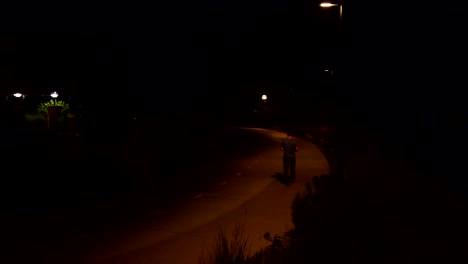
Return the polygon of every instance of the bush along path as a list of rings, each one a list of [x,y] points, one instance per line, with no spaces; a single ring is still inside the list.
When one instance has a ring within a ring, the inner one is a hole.
[[[295,227],[280,236],[266,233],[264,237],[272,244],[257,252],[251,253],[248,247],[238,245],[248,245],[247,238],[239,242],[241,228],[234,229],[233,240],[228,242],[225,234],[220,234],[216,241],[216,245],[209,254],[205,252],[199,263],[266,263],[271,264],[286,263],[426,263],[435,260],[445,263],[461,263],[467,260],[467,229],[465,225],[467,218],[463,210],[467,208],[442,197],[425,197],[427,203],[423,204],[416,200],[410,194],[390,202],[385,202],[375,198],[367,191],[364,182],[348,179],[343,181],[334,175],[321,175],[313,178],[312,182],[306,184],[305,191],[298,193],[292,204],[292,220]]]

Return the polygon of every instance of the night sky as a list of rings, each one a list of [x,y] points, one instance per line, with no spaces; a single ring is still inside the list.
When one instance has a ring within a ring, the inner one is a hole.
[[[53,90],[83,98],[91,105],[100,105],[104,102],[110,106],[131,103],[131,108],[142,113],[192,111],[216,112],[220,109],[231,109],[247,98],[253,98],[266,91],[276,98],[291,88],[308,96],[320,94],[320,73],[325,68],[342,67],[343,84],[338,93],[347,98],[349,103],[366,110],[370,107],[391,106],[396,100],[410,106],[417,99],[426,96],[430,101],[442,96],[431,93],[427,87],[459,84],[466,58],[462,1],[429,1],[403,5],[395,2],[345,1],[343,17],[344,33],[340,36],[337,7],[325,10],[318,7],[319,1],[184,1],[150,4],[142,2],[112,3],[40,3],[24,1],[1,1],[1,94],[10,93],[21,90],[25,93],[48,93]],[[457,99],[444,89],[440,91],[447,100]]]
[[[316,70],[324,56],[316,52],[331,43],[334,33],[314,31],[318,22],[333,30],[327,22],[336,21],[337,13],[323,16],[324,20],[312,17],[320,9],[310,3],[279,1],[238,1],[234,2],[214,1],[166,3],[153,5],[140,3],[62,4],[52,3],[39,5],[31,1],[8,1],[3,4],[2,14],[2,40],[2,94],[20,90],[26,93],[46,93],[51,90],[87,97],[92,91],[96,99],[125,100],[130,98],[145,109],[158,105],[165,109],[175,103],[183,108],[207,110],[234,96],[253,96],[252,90],[269,90],[287,86]],[[323,37],[314,37],[318,32]]]

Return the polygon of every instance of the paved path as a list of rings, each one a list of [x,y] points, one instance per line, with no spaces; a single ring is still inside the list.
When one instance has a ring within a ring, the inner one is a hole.
[[[211,244],[221,228],[226,228],[228,235],[236,223],[243,224],[253,244],[253,250],[268,244],[263,238],[264,233],[281,234],[292,227],[290,206],[293,199],[297,193],[303,191],[305,183],[315,176],[326,174],[328,170],[328,164],[320,152],[312,143],[297,139],[301,150],[297,154],[297,176],[296,183],[287,186],[272,176],[282,171],[282,154],[279,150],[280,139],[286,136],[284,133],[262,129],[250,129],[272,139],[271,145],[250,156],[200,167],[192,171],[193,175],[208,173],[215,175],[216,183],[209,188],[201,188],[199,192],[183,202],[169,208],[159,208],[141,219],[125,223],[110,224],[106,229],[95,233],[83,234],[68,241],[60,247],[50,247],[46,258],[41,259],[41,263],[158,263],[184,264],[197,263],[204,246]]]

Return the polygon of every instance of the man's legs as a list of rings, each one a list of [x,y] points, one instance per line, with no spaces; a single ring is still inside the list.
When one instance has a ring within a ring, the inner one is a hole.
[[[290,182],[294,183],[295,181],[296,175],[295,171],[296,163],[296,158],[294,157],[295,158],[290,158],[290,167],[291,173],[290,173],[291,175]]]
[[[284,176],[287,180],[289,178],[289,174],[290,162],[289,158],[285,157],[283,157],[283,162],[284,172]]]

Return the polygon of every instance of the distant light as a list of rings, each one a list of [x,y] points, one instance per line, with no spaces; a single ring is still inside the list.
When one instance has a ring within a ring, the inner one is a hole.
[[[22,96],[22,94],[20,93],[14,93],[16,94],[12,94],[17,98],[18,98]]]
[[[58,97],[58,93],[54,92],[50,95],[52,98],[57,98]]]
[[[262,95],[262,100],[266,101],[267,99],[267,95],[263,94],[265,95]]]
[[[328,72],[330,70],[325,70],[325,72]]]
[[[321,3],[320,6],[323,7],[328,7],[337,6],[337,4],[325,3]]]

